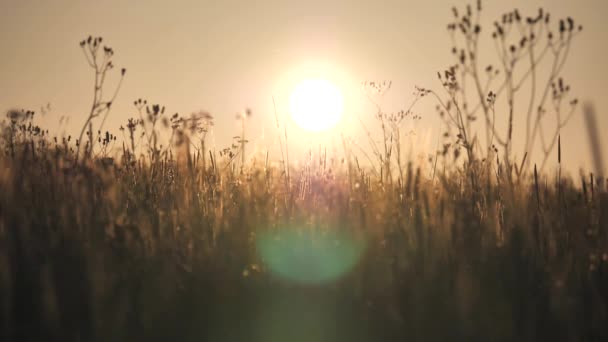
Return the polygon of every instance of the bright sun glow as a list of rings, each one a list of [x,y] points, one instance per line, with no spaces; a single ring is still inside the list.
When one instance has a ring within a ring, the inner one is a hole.
[[[332,128],[337,125],[341,118],[343,110],[343,98],[341,92],[334,84],[327,80],[323,79],[307,79],[299,83],[293,91],[290,97],[290,111],[293,119],[299,126],[308,131],[317,132],[326,130]]]

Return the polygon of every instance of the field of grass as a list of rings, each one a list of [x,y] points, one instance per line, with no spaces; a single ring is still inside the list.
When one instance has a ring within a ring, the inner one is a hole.
[[[512,161],[511,130],[500,143],[505,156],[489,141],[488,153],[478,154],[469,124],[476,117],[463,115],[455,104],[461,93],[454,68],[439,76],[449,98],[443,103],[436,92],[419,88],[417,96],[435,96],[443,106],[439,111],[459,134],[426,166],[401,160],[400,145],[391,134],[411,112],[389,115],[377,111],[384,139],[373,147],[372,165],[362,166],[345,140],[344,157],[311,154],[296,166],[289,163],[288,135],[281,130],[281,155],[245,158],[247,142],[241,131],[232,146],[220,151],[206,145],[205,138],[213,119],[207,112],[187,117],[165,115],[163,107],[135,100],[140,119],[130,119],[118,137],[92,128],[97,119],[105,120],[114,98],[103,102],[97,78],[93,106],[79,138],[53,136],[35,124],[33,112],[10,111],[2,126],[0,162],[0,339],[4,341],[568,341],[607,341],[608,331],[608,182],[589,173],[576,180],[558,172],[542,172],[530,160]],[[108,60],[114,52],[108,48],[96,55],[97,37],[80,42],[89,61]],[[497,93],[481,93],[480,115],[491,118]],[[557,149],[550,148],[542,162],[561,167],[561,140],[556,134]],[[561,99],[567,91],[553,89],[554,99]],[[480,32],[464,29],[467,40]],[[171,138],[162,145],[163,129]],[[95,64],[96,76],[107,73]],[[453,160],[462,148],[462,159]],[[248,112],[242,116],[244,131]],[[472,17],[463,15],[464,26]]]
[[[605,340],[608,303],[608,193],[588,178],[578,182],[533,174],[509,175],[501,165],[438,172],[434,179],[412,167],[405,171],[404,182],[383,182],[378,177],[343,160],[312,161],[299,169],[286,170],[263,164],[232,168],[230,156],[213,159],[192,158],[181,161],[169,156],[152,161],[132,160],[127,151],[121,160],[94,158],[77,161],[69,147],[46,140],[35,128],[18,127],[12,144],[0,158],[0,270],[2,340],[108,341],[113,340],[253,341],[504,340]]]

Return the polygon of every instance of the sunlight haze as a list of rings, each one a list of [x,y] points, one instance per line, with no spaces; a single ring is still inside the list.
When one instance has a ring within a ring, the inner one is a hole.
[[[451,44],[445,25],[452,19],[451,5],[463,7],[466,1],[350,1],[338,2],[316,1],[182,1],[178,2],[150,1],[39,1],[25,0],[0,2],[0,39],[4,51],[0,58],[0,109],[21,108],[36,110],[50,103],[50,111],[39,121],[57,132],[75,135],[84,122],[92,97],[92,74],[77,44],[88,35],[100,36],[115,50],[114,65],[128,68],[124,83],[105,126],[114,131],[136,113],[132,103],[139,98],[166,106],[169,113],[187,114],[200,110],[207,110],[216,118],[212,137],[218,149],[228,145],[239,124],[234,120],[235,114],[247,107],[253,111],[248,130],[250,141],[260,149],[273,145],[276,133],[273,96],[280,119],[287,121],[289,114],[289,91],[276,85],[294,84],[306,78],[286,80],[287,76],[302,65],[317,63],[333,65],[333,72],[342,76],[336,81],[345,98],[343,119],[332,134],[343,134],[363,143],[366,138],[361,122],[378,132],[372,117],[376,110],[360,88],[360,82],[390,80],[393,88],[379,100],[383,109],[389,112],[404,109],[411,101],[414,86],[441,90],[435,74],[453,63],[450,52]],[[586,29],[575,40],[563,74],[579,100],[593,102],[599,113],[599,127],[608,127],[608,100],[605,95],[608,76],[605,56],[608,51],[604,43],[606,30],[604,15],[608,9],[606,1],[485,1],[482,21],[488,46],[492,46],[489,36],[492,22],[504,12],[516,7],[524,13],[534,14],[540,6],[551,11],[554,18],[571,16]],[[562,134],[564,163],[572,172],[591,167],[581,106]],[[405,125],[418,135],[417,141],[427,140],[422,153],[431,153],[442,130],[432,99],[424,99],[413,109],[423,119]],[[295,126],[289,128],[293,135],[317,143]],[[495,50],[481,50],[481,57],[495,60]],[[116,70],[107,80],[113,85],[118,78]],[[603,136],[602,144],[608,147],[608,138]]]

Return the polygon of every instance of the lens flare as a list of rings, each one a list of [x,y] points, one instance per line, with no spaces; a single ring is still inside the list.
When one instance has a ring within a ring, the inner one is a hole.
[[[293,229],[287,228],[282,230],[273,232],[266,232],[259,234],[256,242],[258,251],[264,262],[271,272],[284,279],[301,284],[323,284],[332,282],[349,272],[357,263],[364,248],[363,242],[356,240],[351,235],[331,230],[320,232],[315,232],[309,229]]]

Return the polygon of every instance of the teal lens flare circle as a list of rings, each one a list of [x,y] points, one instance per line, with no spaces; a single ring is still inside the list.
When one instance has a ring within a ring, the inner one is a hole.
[[[272,274],[284,279],[300,284],[317,285],[329,283],[338,279],[350,271],[358,262],[364,249],[364,242],[356,240],[348,234],[330,230],[321,232],[307,229],[302,230],[296,229],[285,229],[277,231],[260,233],[257,237],[256,244],[259,255]]]

